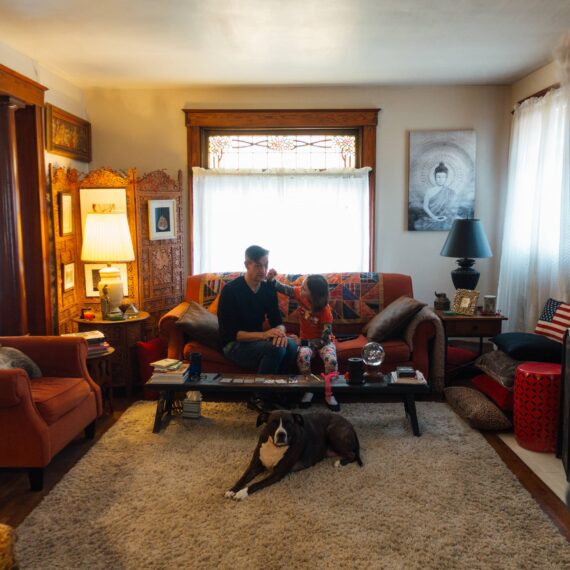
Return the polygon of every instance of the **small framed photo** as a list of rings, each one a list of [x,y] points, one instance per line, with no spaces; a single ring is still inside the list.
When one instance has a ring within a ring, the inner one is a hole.
[[[99,297],[98,284],[100,280],[99,270],[105,267],[108,264],[102,263],[87,263],[84,265],[85,277],[85,285],[86,297]],[[126,263],[112,263],[113,267],[117,267],[120,272],[121,279],[123,286],[123,295],[128,297],[128,272]]]
[[[475,312],[477,302],[479,295],[478,291],[463,289],[457,289],[452,306],[452,311],[459,314],[472,316]]]
[[[68,236],[73,234],[73,220],[72,197],[71,193],[58,193],[59,205],[59,215],[60,235],[61,237]]]
[[[173,239],[176,237],[175,216],[175,199],[167,199],[163,200],[149,200],[148,204],[149,212],[149,239],[154,240]]]
[[[75,263],[70,263],[66,264],[63,264],[63,268],[62,272],[63,276],[63,291],[66,292],[73,289],[75,286]]]

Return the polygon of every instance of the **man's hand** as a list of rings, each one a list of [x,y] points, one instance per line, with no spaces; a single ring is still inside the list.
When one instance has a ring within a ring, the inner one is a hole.
[[[283,347],[287,346],[288,341],[286,336],[285,331],[280,328],[271,328],[264,333],[266,339],[271,340],[273,345],[277,347]]]
[[[274,280],[277,274],[277,271],[274,269],[272,268],[268,270],[267,277],[267,281],[270,282]]]

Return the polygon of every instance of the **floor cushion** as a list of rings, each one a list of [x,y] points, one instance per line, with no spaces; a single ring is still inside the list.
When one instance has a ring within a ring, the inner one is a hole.
[[[474,428],[482,430],[491,430],[496,431],[510,429],[512,424],[505,414],[489,399],[479,391],[472,388],[456,386],[457,387],[449,387],[444,389],[444,394],[448,403],[457,414],[464,419]]]
[[[479,374],[471,379],[471,382],[474,388],[475,388],[490,398],[502,411],[513,412],[513,404],[514,392],[512,388],[509,389],[492,377],[486,374]]]
[[[515,380],[517,366],[520,364],[520,361],[513,358],[501,350],[495,350],[484,354],[475,362],[475,366],[492,378],[501,384],[506,388],[513,388]]]
[[[43,377],[43,378],[32,380],[31,385],[32,398],[39,412],[48,425],[53,424],[60,418],[70,411],[74,409],[84,400],[89,397],[91,389],[88,383],[82,378]]]

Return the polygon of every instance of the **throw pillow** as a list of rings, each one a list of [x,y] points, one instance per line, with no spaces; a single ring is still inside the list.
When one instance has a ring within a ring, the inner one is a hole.
[[[391,303],[379,313],[364,327],[363,332],[367,336],[368,340],[379,342],[388,339],[392,339],[398,336],[405,328],[409,322],[426,304],[406,296],[402,296]]]
[[[180,327],[190,340],[196,341],[213,348],[219,348],[219,329],[217,316],[212,314],[208,310],[198,303],[190,300],[188,308],[184,314],[176,321],[176,326]]]
[[[561,344],[542,335],[531,333],[527,333],[509,332],[500,334],[495,336],[490,339],[497,347],[497,348],[516,360],[560,363],[562,356],[562,348]]]
[[[482,393],[474,389],[467,387],[458,387],[445,387],[444,392],[447,402],[457,414],[468,422],[473,428],[483,430],[504,430],[509,429],[513,426],[510,421],[502,411]]]
[[[479,374],[471,379],[471,384],[478,390],[487,396],[502,410],[508,412],[513,412],[514,396],[513,388],[508,388],[503,385],[490,376],[485,374]]]
[[[512,388],[514,385],[516,369],[520,361],[516,360],[501,350],[496,350],[484,354],[478,358],[474,365],[505,387]]]
[[[540,316],[534,331],[536,334],[543,335],[558,343],[562,343],[564,334],[567,328],[570,327],[570,304],[569,304],[549,298],[546,303]]]
[[[0,369],[6,369],[21,368],[25,370],[30,378],[38,378],[42,377],[42,373],[38,365],[30,358],[25,354],[19,350],[11,347],[0,347]]]

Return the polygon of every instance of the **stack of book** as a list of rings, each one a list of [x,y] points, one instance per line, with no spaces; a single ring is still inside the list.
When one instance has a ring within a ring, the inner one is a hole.
[[[189,377],[189,365],[179,360],[173,359],[164,359],[150,363],[153,368],[153,373],[150,380],[153,383],[162,383],[167,384],[172,383],[174,384],[179,383],[181,384],[187,381]]]
[[[427,382],[421,371],[417,370],[412,367],[402,366],[398,366],[396,370],[391,373],[392,379],[392,383],[399,384],[427,384]]]
[[[106,336],[100,331],[94,330],[92,331],[87,331],[63,334],[61,336],[81,337],[85,339],[88,345],[87,352],[87,357],[105,354],[110,347],[109,343],[106,340]]]
[[[191,418],[195,419],[200,418],[201,414],[201,393],[198,391],[190,391],[186,393],[186,397],[183,401],[182,417],[187,418]]]

